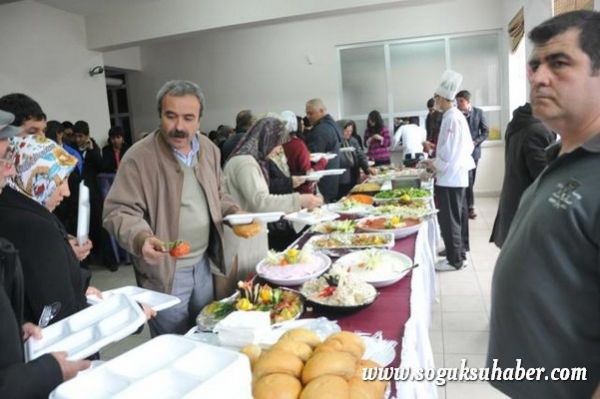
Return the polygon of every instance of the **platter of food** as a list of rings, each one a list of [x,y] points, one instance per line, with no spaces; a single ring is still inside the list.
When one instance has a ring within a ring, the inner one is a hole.
[[[393,201],[398,201],[402,203],[408,204],[416,200],[422,201],[426,201],[431,199],[431,193],[429,190],[418,188],[411,187],[407,188],[399,188],[391,190],[382,191],[374,195],[374,199],[376,203],[381,203]]]
[[[335,266],[347,270],[352,274],[377,288],[387,286],[395,283],[402,279],[414,265],[412,261],[408,256],[396,251],[371,249],[361,251],[353,252],[340,258],[335,262]]]
[[[323,234],[342,233],[354,233],[356,228],[356,220],[343,220],[341,221],[333,221],[321,223],[316,225],[312,226],[311,231],[317,233]]]
[[[297,291],[285,288],[274,288],[267,284],[259,284],[252,281],[240,281],[238,284],[238,291],[229,297],[219,301],[215,301],[205,306],[199,314],[196,319],[199,330],[204,331],[212,331],[218,322],[222,320],[231,313],[236,310],[247,311],[269,311],[272,325],[296,319],[300,317],[304,310],[303,297]]]
[[[314,306],[328,310],[347,312],[357,311],[370,305],[376,300],[378,293],[374,286],[366,282],[353,273],[350,273],[340,265],[333,265],[329,272],[316,279],[310,280],[303,284],[300,291],[308,303]]]
[[[373,248],[384,248],[388,249],[393,247],[395,243],[394,235],[390,233],[369,233],[347,234],[337,234],[318,235],[311,237],[306,244],[310,249],[317,250],[333,251],[340,250],[351,250]]]
[[[366,183],[362,183],[355,186],[351,189],[351,193],[373,193],[377,192],[381,190],[381,185],[377,183],[373,182],[364,182]]]
[[[265,259],[264,259],[257,265],[256,270],[260,277],[273,283],[279,285],[295,286],[301,284],[306,281],[317,277],[327,270],[331,264],[331,260],[325,255],[321,253],[311,251],[308,249],[299,250],[295,248],[291,248],[282,252],[270,251]]]
[[[388,232],[393,234],[396,239],[406,237],[417,232],[421,226],[422,220],[417,218],[404,217],[397,215],[393,215],[391,216],[372,216],[361,219],[357,222],[357,226],[360,230],[368,232]]]
[[[439,210],[429,208],[423,205],[418,207],[412,206],[390,204],[378,206],[373,208],[372,215],[397,215],[404,218],[415,218],[422,219],[436,214]]]
[[[342,215],[357,216],[363,216],[369,214],[373,206],[347,198],[338,202],[325,205],[323,208],[331,212],[337,213]]]

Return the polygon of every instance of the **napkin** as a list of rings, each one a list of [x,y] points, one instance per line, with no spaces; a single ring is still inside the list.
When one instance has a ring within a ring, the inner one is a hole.
[[[214,331],[218,334],[219,342],[224,346],[229,346],[242,347],[246,345],[258,343],[261,337],[269,332],[271,327],[270,320],[270,312],[264,311],[236,311],[231,313],[222,320],[215,326]]]

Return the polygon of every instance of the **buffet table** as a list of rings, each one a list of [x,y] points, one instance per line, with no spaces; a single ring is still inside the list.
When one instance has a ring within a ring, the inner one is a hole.
[[[412,258],[414,263],[420,265],[397,283],[383,288],[379,288],[380,296],[372,305],[355,313],[347,315],[333,314],[318,311],[306,312],[304,317],[312,317],[325,316],[336,321],[343,330],[357,331],[371,333],[381,331],[385,339],[398,341],[400,345],[396,346],[396,356],[391,367],[412,368],[434,368],[433,355],[428,332],[431,318],[431,305],[436,299],[435,272],[434,268],[437,244],[438,229],[437,218],[431,217],[422,225],[418,233],[396,241],[393,250],[401,252]],[[392,397],[403,398],[437,398],[436,386],[431,382],[397,381],[392,387]],[[304,243],[307,237],[301,237],[299,242]]]

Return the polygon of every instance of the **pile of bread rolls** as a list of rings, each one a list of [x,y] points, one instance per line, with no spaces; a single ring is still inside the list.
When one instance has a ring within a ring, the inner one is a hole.
[[[299,328],[288,331],[267,352],[256,345],[245,346],[241,351],[250,358],[253,374],[253,384],[252,391],[255,399],[380,399],[384,397],[387,381],[366,381],[362,379],[363,367],[380,367],[376,362],[362,359],[365,349],[364,343],[361,337],[351,332],[343,331],[329,336],[324,342],[311,330]]]

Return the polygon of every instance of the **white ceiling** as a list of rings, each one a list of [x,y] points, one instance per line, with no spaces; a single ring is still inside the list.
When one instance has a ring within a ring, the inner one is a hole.
[[[39,3],[43,4],[69,12],[85,16],[101,14],[107,13],[124,4],[141,4],[154,2],[159,0],[35,0]],[[4,0],[0,0],[1,3]]]

